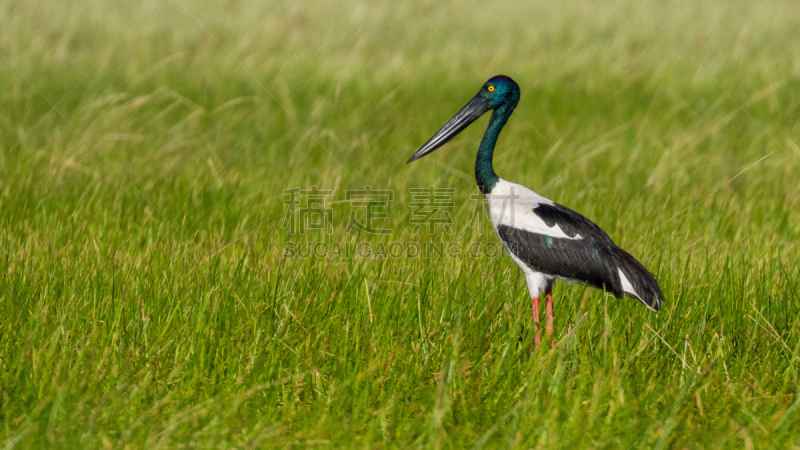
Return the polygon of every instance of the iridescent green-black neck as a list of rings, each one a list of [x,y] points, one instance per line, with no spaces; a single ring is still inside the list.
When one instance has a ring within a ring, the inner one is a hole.
[[[477,154],[475,166],[475,174],[477,183],[480,190],[484,195],[490,193],[499,180],[499,178],[493,169],[492,159],[495,146],[500,133],[514,109],[513,106],[507,104],[499,107],[493,111],[486,131],[483,137]]]

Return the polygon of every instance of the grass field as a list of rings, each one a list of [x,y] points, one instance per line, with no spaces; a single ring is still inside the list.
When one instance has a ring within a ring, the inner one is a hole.
[[[577,448],[786,448],[800,446],[800,12],[795,2],[617,0],[548,2],[320,1],[9,1],[0,5],[0,442],[5,448],[510,447]],[[508,256],[483,250],[476,259],[436,254],[407,258],[379,254],[379,246],[439,245],[490,249],[499,242],[475,199],[474,156],[486,118],[422,162],[406,165],[405,160],[475,93],[487,77],[508,74],[521,84],[523,98],[500,139],[494,165],[497,172],[590,217],[655,273],[668,300],[659,313],[581,286],[556,285],[556,349],[534,350],[530,302],[522,275]],[[414,233],[414,190],[432,186],[447,190],[450,234],[442,224]],[[324,191],[330,226],[301,233],[291,225],[303,217],[284,191],[314,187]],[[392,192],[392,200],[377,204],[379,235],[347,228],[350,217],[373,212],[346,195],[365,187]],[[286,251],[322,242],[329,248],[370,245],[369,254],[310,256]]]

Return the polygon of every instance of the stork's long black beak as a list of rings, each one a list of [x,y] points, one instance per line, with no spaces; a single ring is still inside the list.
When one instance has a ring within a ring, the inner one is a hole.
[[[418,159],[432,152],[446,143],[487,111],[489,110],[488,104],[489,100],[478,95],[471,100],[452,118],[426,143],[406,162],[409,163]]]

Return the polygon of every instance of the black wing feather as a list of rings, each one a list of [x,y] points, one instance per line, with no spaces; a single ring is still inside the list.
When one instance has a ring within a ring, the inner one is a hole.
[[[632,256],[614,244],[611,238],[598,226],[580,214],[558,204],[539,204],[531,210],[550,227],[558,226],[567,236],[574,238],[580,234],[580,239],[559,238],[514,228],[506,225],[498,225],[497,230],[500,237],[506,244],[509,251],[535,271],[562,278],[583,282],[591,286],[611,292],[617,298],[627,295],[637,299],[652,309],[659,310],[663,295],[653,275]],[[619,275],[621,269],[633,288],[642,298],[624,292]]]
[[[613,244],[611,238],[597,225],[582,215],[555,202],[554,204],[539,204],[533,208],[533,212],[543,220],[548,227],[553,227],[557,225],[568,237],[574,237],[579,234],[585,238],[590,237],[599,243]]]

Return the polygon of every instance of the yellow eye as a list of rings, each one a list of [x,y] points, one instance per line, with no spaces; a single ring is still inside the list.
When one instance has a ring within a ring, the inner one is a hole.
[[[487,87],[487,89],[489,92],[493,92],[495,89],[495,87],[490,85],[490,86]]]

